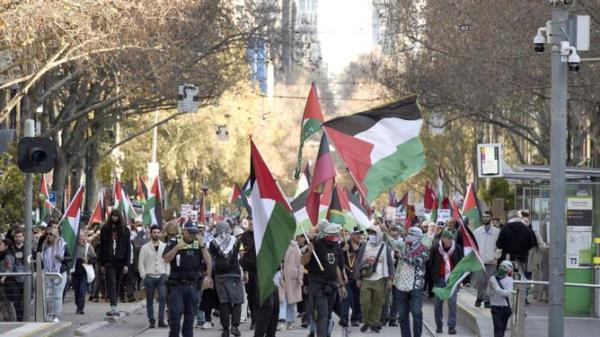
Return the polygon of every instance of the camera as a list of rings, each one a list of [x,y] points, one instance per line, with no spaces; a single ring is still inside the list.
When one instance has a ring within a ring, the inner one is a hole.
[[[542,28],[539,28],[536,35],[533,40],[535,52],[540,53],[544,52],[544,46],[546,42],[546,39],[544,35],[545,31],[546,31],[545,27],[540,27]]]
[[[568,69],[571,71],[577,72],[579,69],[581,60],[575,49],[568,57],[567,61]]]

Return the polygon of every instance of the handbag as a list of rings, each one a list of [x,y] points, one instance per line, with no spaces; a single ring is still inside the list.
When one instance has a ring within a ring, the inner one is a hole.
[[[95,270],[93,265],[88,263],[82,263],[82,267],[85,269],[87,277],[87,282],[90,283],[94,281],[95,277]],[[84,261],[88,260],[87,259],[89,247],[89,242],[86,246],[84,257]]]
[[[373,263],[363,263],[363,264],[360,271],[360,275],[362,279],[366,278],[370,278],[376,271],[376,269],[379,259],[384,247],[383,243],[379,250],[375,260]],[[365,249],[366,251],[366,246]]]

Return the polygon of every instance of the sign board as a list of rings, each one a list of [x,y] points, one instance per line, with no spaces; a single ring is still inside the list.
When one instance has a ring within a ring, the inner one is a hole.
[[[191,213],[192,209],[192,205],[190,204],[182,204],[181,207],[181,216],[189,216]]]
[[[592,219],[593,199],[590,197],[568,197],[567,200],[567,226],[588,227],[592,227]]]
[[[444,223],[450,219],[451,217],[451,210],[449,209],[438,209],[437,212],[437,218],[436,222],[444,222]]]
[[[567,230],[566,255],[566,268],[586,268],[591,266],[592,252],[592,231],[573,231]]]
[[[48,194],[48,200],[55,208],[56,206],[56,192],[54,191],[49,191]]]
[[[177,107],[179,112],[196,112],[199,107],[199,90],[197,86],[192,84],[184,84],[179,86],[178,90],[178,94]]]
[[[426,211],[424,207],[424,203],[422,202],[418,202],[420,203],[415,204],[415,215],[418,216],[425,216],[426,212]]]
[[[497,143],[493,144],[477,144],[477,158],[478,176],[482,178],[501,177],[503,172],[502,169],[502,159],[503,155],[502,150],[502,145]]]

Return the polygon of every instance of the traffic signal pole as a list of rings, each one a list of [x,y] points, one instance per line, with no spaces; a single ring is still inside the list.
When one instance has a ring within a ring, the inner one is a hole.
[[[33,195],[33,173],[25,173],[25,195],[24,218],[25,234],[24,251],[23,255],[24,259],[24,266],[25,272],[31,272],[31,256],[33,240],[32,223]],[[33,321],[32,316],[32,277],[25,277],[24,280],[23,303],[24,321]],[[35,121],[31,119],[27,119],[25,122],[25,128],[24,137],[35,137]]]

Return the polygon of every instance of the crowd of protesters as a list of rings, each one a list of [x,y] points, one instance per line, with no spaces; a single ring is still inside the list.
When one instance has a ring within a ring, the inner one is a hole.
[[[263,302],[259,304],[256,256],[252,218],[229,218],[214,225],[195,224],[185,217],[162,225],[144,226],[137,222],[129,224],[117,210],[113,210],[105,223],[95,223],[82,227],[76,252],[69,252],[58,224],[52,221],[35,228],[32,256],[39,252],[44,271],[61,274],[61,278],[48,280],[47,288],[51,288],[52,321],[62,320],[64,292],[73,288],[77,314],[84,314],[86,301],[109,302],[107,316],[119,316],[118,303],[136,301],[136,293],[145,293],[149,328],[170,328],[170,336],[190,336],[194,324],[203,329],[214,329],[213,316],[219,317],[223,337],[240,336],[239,325],[246,318],[255,336],[273,336],[279,331],[306,328],[310,337],[330,337],[335,317],[341,327],[359,327],[361,332],[379,333],[384,326],[400,327],[401,336],[421,336],[423,327],[423,304],[427,297],[433,297],[432,287],[446,287],[451,272],[464,255],[459,225],[453,218],[445,222],[415,221],[409,229],[380,219],[364,230],[357,227],[349,231],[324,220],[309,233],[299,234],[291,241],[275,279],[276,291]],[[511,310],[513,261],[526,273],[532,251],[548,249],[539,234],[532,230],[527,213],[510,213],[508,222],[501,226],[488,211],[482,217],[483,225],[473,231],[485,269],[471,277],[477,292],[476,307],[484,306],[491,309],[495,336],[503,336]],[[0,272],[22,271],[25,257],[23,228],[14,225],[0,242]],[[23,278],[6,276],[0,278],[0,298],[4,320],[23,320]],[[456,334],[457,290],[446,300],[433,298],[436,333],[442,333],[446,324],[448,334]],[[448,316],[444,322],[444,305],[448,306]],[[243,315],[243,302],[247,302],[247,312]],[[202,276],[187,277],[190,271]],[[154,303],[159,302],[156,316]],[[192,288],[183,289],[190,281]],[[466,278],[463,285],[472,281]]]

